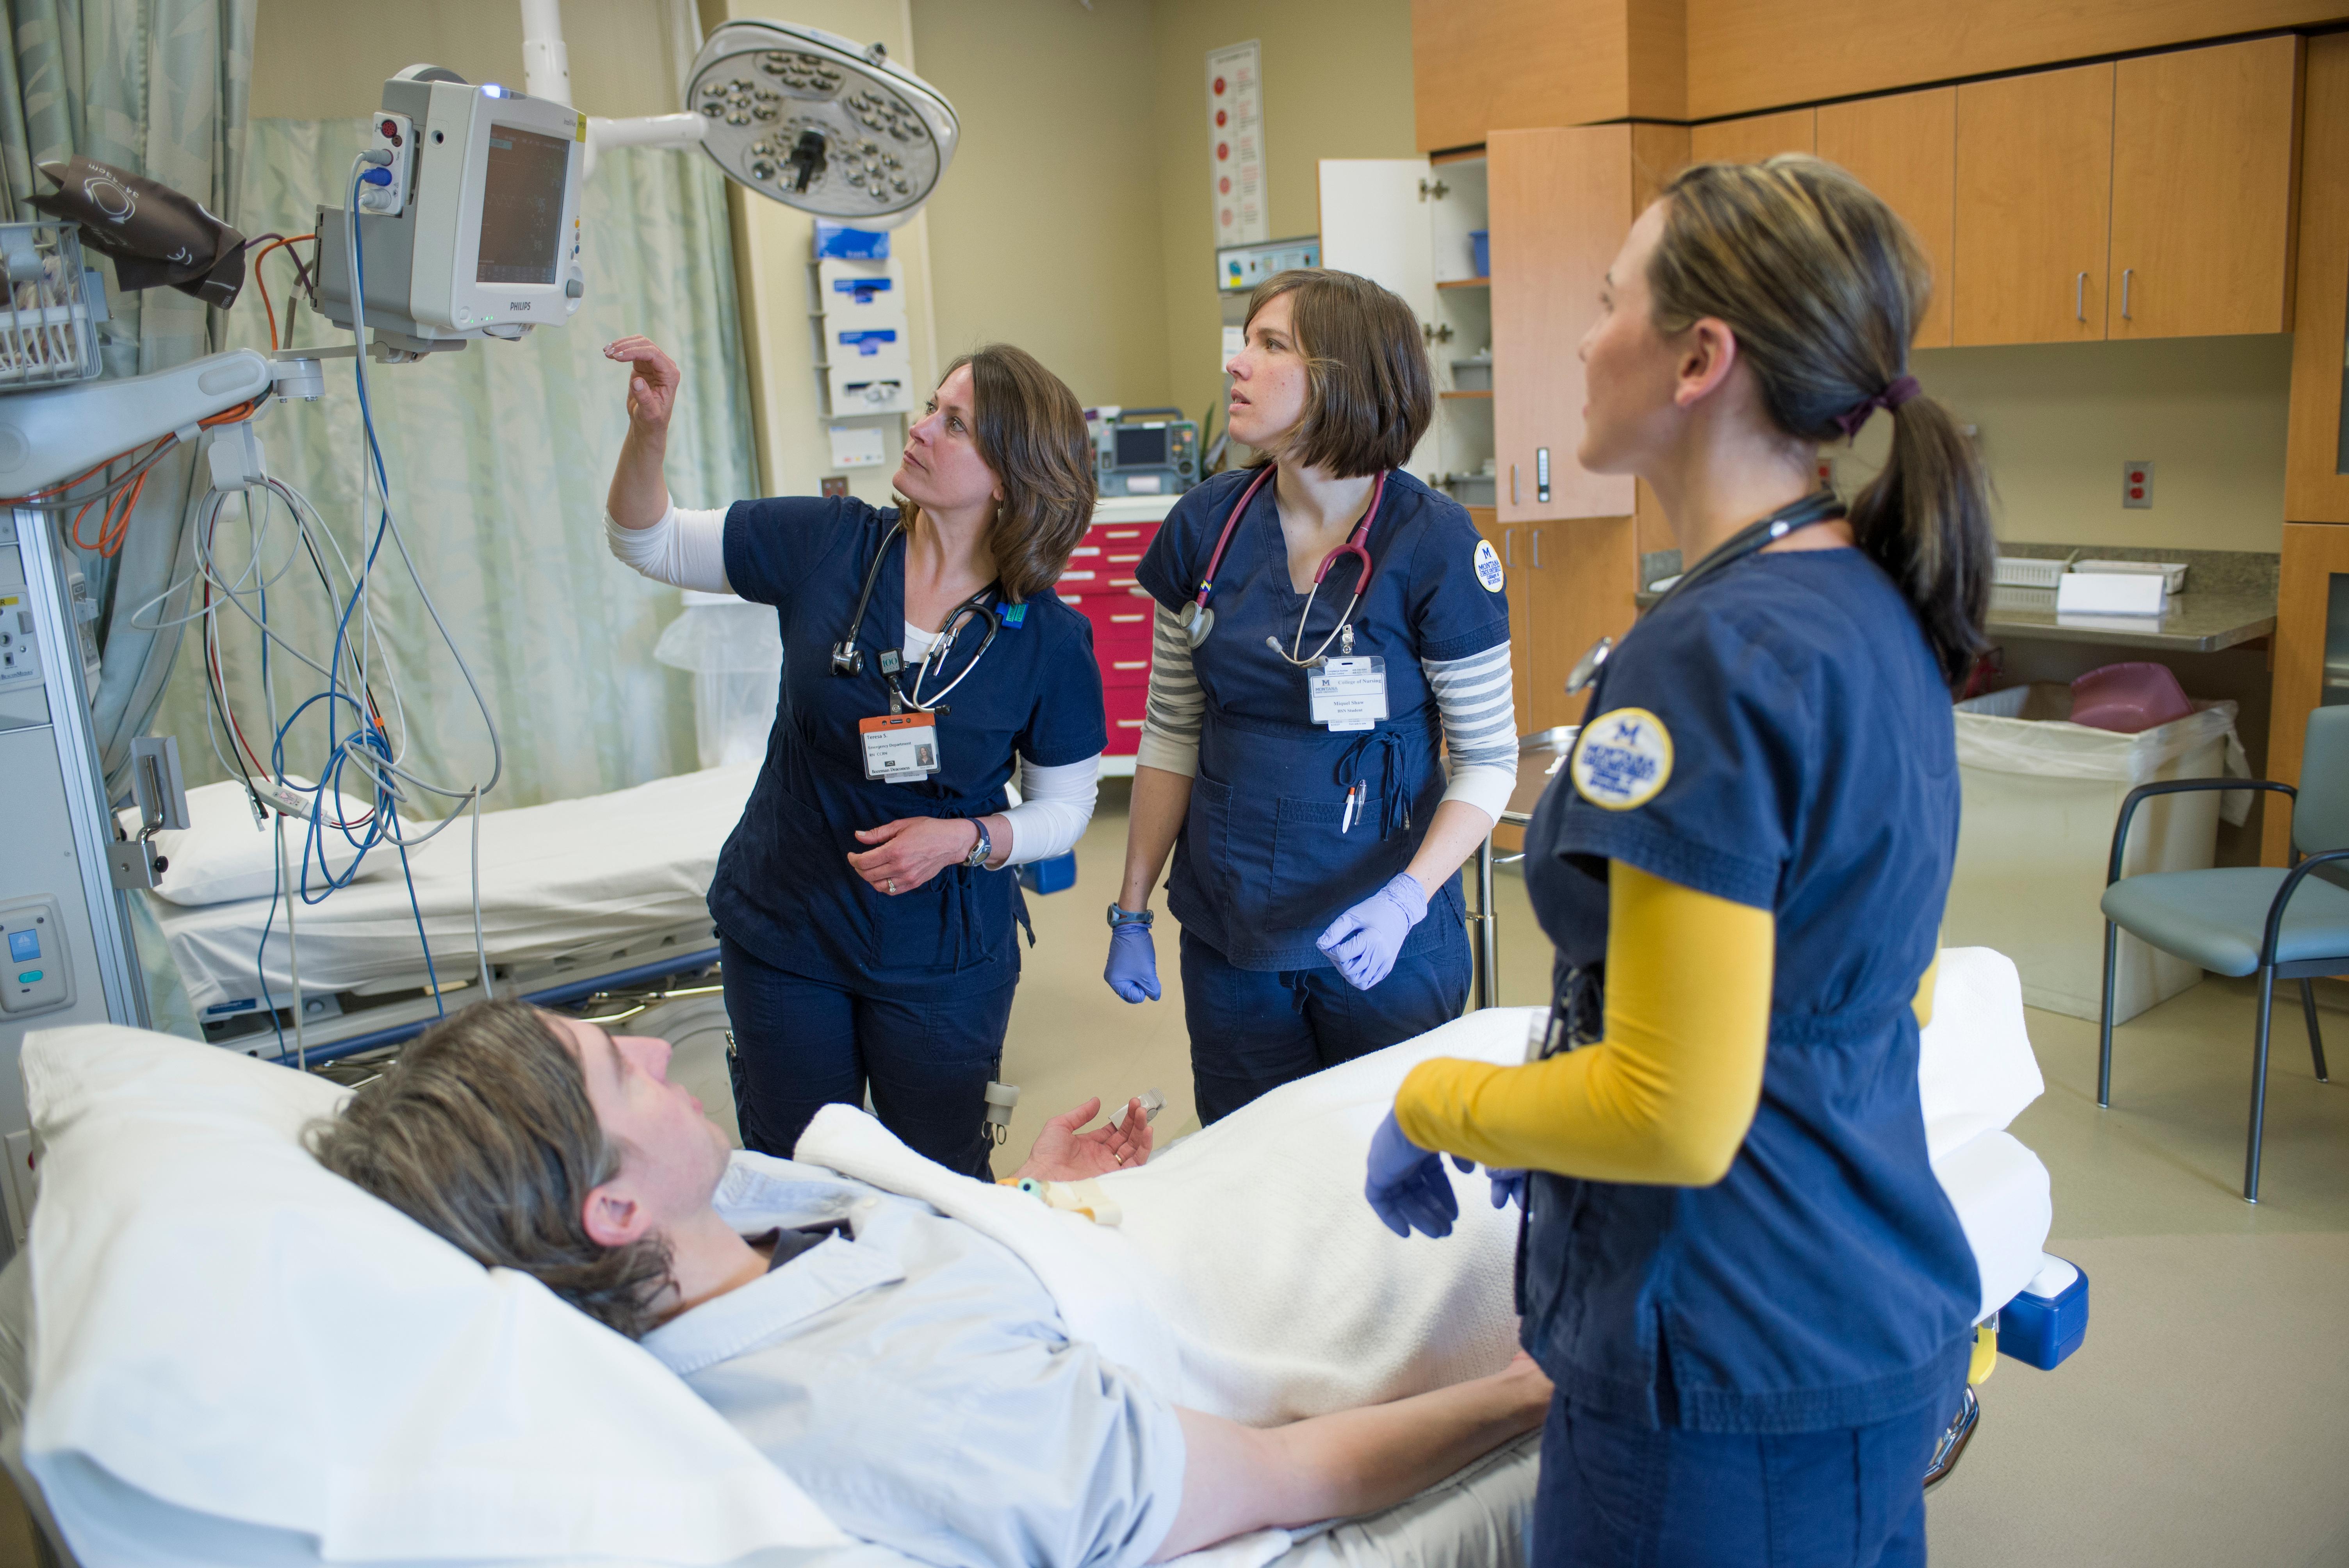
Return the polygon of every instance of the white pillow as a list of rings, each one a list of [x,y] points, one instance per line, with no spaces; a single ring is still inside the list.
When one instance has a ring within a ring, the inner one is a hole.
[[[839,1548],[852,1544],[802,1491],[650,1355],[514,1272],[487,1271],[398,1212],[326,1171],[299,1144],[301,1130],[340,1102],[326,1080],[190,1042],[110,1025],[31,1033],[21,1059],[32,1122],[45,1149],[30,1237],[36,1337],[23,1450],[81,1561],[124,1562],[119,1483],[222,1524],[279,1532],[252,1560],[282,1562],[285,1531],[310,1538],[325,1561],[598,1559],[685,1564],[724,1563],[766,1548]],[[176,1558],[166,1540],[151,1560]]]
[[[178,905],[195,907],[271,895],[277,886],[279,863],[274,824],[256,824],[243,782],[227,780],[187,790],[190,829],[159,830],[155,839],[157,851],[169,863],[153,892]],[[320,887],[319,853],[335,878],[344,877],[361,852],[351,838],[366,839],[366,830],[354,828],[349,836],[332,824],[364,820],[370,810],[367,802],[332,792],[317,829],[317,848],[310,851],[308,820],[290,817],[286,823],[286,863],[298,884],[306,851],[312,888]],[[398,866],[396,849],[381,841],[367,852],[361,875],[371,876]],[[139,832],[137,812],[126,810],[121,819],[125,832]],[[308,783],[288,777],[306,793]]]

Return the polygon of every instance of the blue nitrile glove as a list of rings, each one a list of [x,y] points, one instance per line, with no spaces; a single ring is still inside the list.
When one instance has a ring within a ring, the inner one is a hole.
[[[1515,1202],[1522,1212],[1525,1206],[1528,1172],[1521,1169],[1497,1169],[1487,1166],[1485,1170],[1490,1184],[1491,1205],[1497,1211]]]
[[[1456,1199],[1442,1166],[1443,1155],[1423,1150],[1409,1140],[1392,1109],[1369,1144],[1365,1196],[1376,1213],[1399,1236],[1407,1238],[1414,1228],[1436,1239],[1449,1235],[1458,1213]],[[1475,1162],[1454,1155],[1453,1160],[1463,1172],[1475,1169]]]
[[[1154,947],[1150,927],[1137,923],[1114,926],[1103,978],[1123,1001],[1132,1004],[1161,999],[1161,987],[1156,967]]]
[[[1427,893],[1407,871],[1397,874],[1381,891],[1345,912],[1325,930],[1315,944],[1333,964],[1342,976],[1359,990],[1369,991],[1388,975],[1411,929],[1423,918],[1427,909]]]

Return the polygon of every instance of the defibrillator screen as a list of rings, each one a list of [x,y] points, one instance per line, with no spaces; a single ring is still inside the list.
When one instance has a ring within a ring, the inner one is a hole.
[[[561,229],[571,143],[562,139],[493,123],[489,133],[476,280],[480,284],[552,284],[555,280],[562,239]]]
[[[1168,430],[1164,426],[1136,428],[1118,427],[1114,432],[1115,465],[1120,468],[1163,467],[1169,462]]]

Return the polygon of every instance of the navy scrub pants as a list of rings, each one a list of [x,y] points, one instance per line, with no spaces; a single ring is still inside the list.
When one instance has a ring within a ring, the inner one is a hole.
[[[880,987],[869,992],[777,969],[720,935],[724,993],[734,1040],[729,1064],[744,1147],[787,1159],[812,1118],[827,1102],[864,1106],[868,1084],[877,1119],[914,1150],[957,1171],[990,1180],[991,1145],[984,1130],[986,1085],[997,1076],[1017,983],[1016,972],[999,985],[926,997],[897,997]]]
[[[1639,1428],[1594,1418],[1555,1395],[1545,1429],[1536,1504],[1533,1563],[1546,1568],[1925,1568],[1926,1517],[1922,1481],[1939,1436],[1960,1397],[1954,1390],[1948,1401],[1868,1426],[1792,1434],[1720,1433]]]
[[[1426,1032],[1463,1015],[1473,967],[1465,927],[1430,911],[1445,933],[1427,952],[1402,954],[1390,974],[1368,992],[1358,991],[1330,966],[1277,972],[1240,969],[1186,928],[1180,938],[1181,973],[1194,1069],[1195,1104],[1202,1124],[1210,1124],[1282,1084]]]

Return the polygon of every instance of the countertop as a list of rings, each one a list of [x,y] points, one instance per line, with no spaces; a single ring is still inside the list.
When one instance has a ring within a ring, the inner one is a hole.
[[[2181,653],[2211,653],[2273,634],[2278,605],[2273,594],[2189,592],[2172,597],[2161,617],[2060,614],[2053,609],[1992,608],[1985,627],[1992,636],[2083,643]]]

